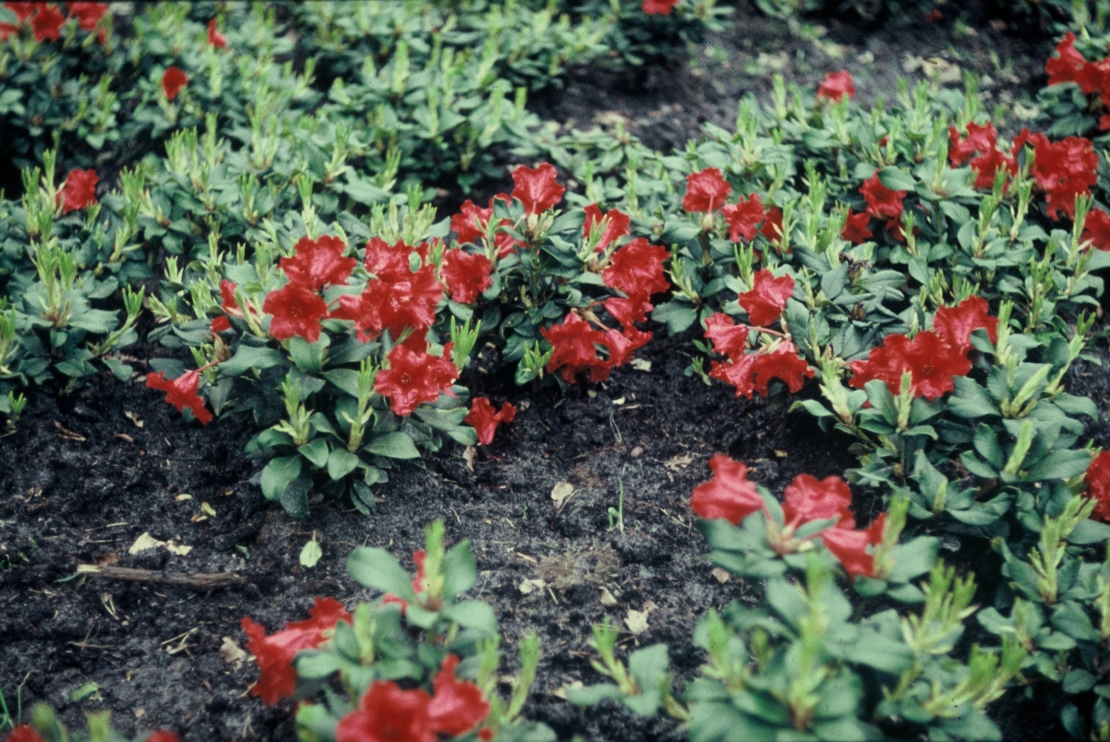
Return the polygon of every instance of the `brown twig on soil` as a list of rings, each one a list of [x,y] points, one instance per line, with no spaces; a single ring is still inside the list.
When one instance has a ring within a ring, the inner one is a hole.
[[[245,584],[246,580],[241,574],[229,573],[169,574],[158,571],[109,566],[79,565],[76,571],[80,574],[117,580],[173,585],[186,587],[201,591],[206,591]]]

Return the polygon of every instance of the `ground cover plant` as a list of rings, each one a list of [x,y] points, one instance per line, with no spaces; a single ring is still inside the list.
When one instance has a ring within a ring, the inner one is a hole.
[[[837,67],[803,85],[770,75],[766,95],[736,99],[730,127],[708,122],[681,150],[657,151],[616,124],[587,132],[541,120],[528,99],[574,83],[573,69],[638,70],[670,64],[746,10],[707,2],[471,3],[105,5],[4,3],[0,123],[10,147],[11,194],[0,198],[0,413],[13,474],[3,507],[2,577],[33,606],[1,633],[14,656],[0,690],[10,740],[67,739],[88,709],[87,738],[458,739],[1018,739],[1034,719],[1037,735],[1110,735],[1104,648],[1110,632],[1110,467],[1102,422],[1103,271],[1110,263],[1102,121],[1110,43],[1098,14],[1047,9],[1048,31],[1022,112],[984,108],[982,77],[902,83],[888,101],[857,102],[864,79]],[[108,479],[60,445],[91,443],[92,430],[127,444],[125,475]],[[142,687],[186,680],[202,664],[211,699],[200,713],[181,697],[155,709]],[[61,594],[91,595],[98,617],[57,626],[61,647],[34,640],[35,622],[56,623]],[[123,640],[145,610],[196,622],[170,639]],[[60,561],[36,563],[68,532],[53,508],[109,534],[79,539]],[[130,668],[105,676],[88,654],[101,652]],[[39,469],[14,465],[38,455],[57,463]],[[598,703],[615,715],[598,718],[577,710]]]

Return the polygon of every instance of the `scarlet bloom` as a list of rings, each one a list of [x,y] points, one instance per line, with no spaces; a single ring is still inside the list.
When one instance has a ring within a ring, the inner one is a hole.
[[[1094,91],[1095,85],[1085,60],[1081,53],[1074,46],[1076,37],[1074,33],[1069,32],[1057,45],[1055,51],[1059,56],[1050,58],[1046,61],[1045,70],[1048,75],[1048,86],[1070,82],[1077,83],[1086,95]]]
[[[534,169],[523,166],[518,167],[513,173],[514,188],[511,194],[513,198],[519,199],[524,206],[526,215],[530,216],[542,213],[554,207],[563,198],[566,188],[556,182],[557,172],[551,163],[543,163]]]
[[[1043,133],[1031,134],[1028,129],[1023,129],[1014,142],[1015,157],[1027,143],[1034,147],[1034,163],[1031,171],[1038,184],[1047,194],[1047,214],[1057,220],[1059,211],[1063,211],[1069,218],[1075,218],[1075,198],[1079,195],[1087,195],[1098,180],[1097,170],[1099,159],[1090,140],[1078,137],[1070,137],[1052,144]]]
[[[6,737],[6,742],[46,742],[37,732],[37,731],[28,725],[22,724],[13,729],[11,733]]]
[[[80,29],[86,31],[90,32],[96,29],[101,20],[109,10],[109,5],[106,3],[92,2],[69,2],[67,5],[71,17],[76,18]]]
[[[97,203],[95,192],[99,179],[97,173],[91,169],[85,170],[73,169],[68,174],[61,190],[56,193],[56,204],[61,206],[64,215],[76,210],[80,210]]]
[[[985,328],[992,343],[997,341],[998,318],[988,315],[988,303],[981,296],[971,296],[955,307],[942,307],[937,310],[934,320],[934,330],[941,339],[960,352],[965,352],[971,348],[970,335],[976,329]]]
[[[643,12],[648,15],[670,15],[673,9],[677,4],[679,0],[643,0],[641,7]]]
[[[842,566],[851,578],[861,575],[869,577],[874,576],[874,559],[872,555],[867,553],[867,547],[870,543],[868,531],[858,531],[840,527],[826,529],[819,534],[825,546],[840,562]]]
[[[955,127],[949,127],[950,142],[949,159],[953,166],[961,165],[970,160],[971,166],[977,173],[975,188],[992,188],[998,170],[1004,168],[1012,175],[1017,174],[1017,164],[1015,159],[997,150],[997,135],[992,122],[988,122],[984,127],[969,122],[967,137],[961,139]]]
[[[797,393],[803,387],[806,378],[812,378],[816,373],[802,357],[798,355],[796,347],[788,340],[779,344],[775,350],[758,354],[752,368],[752,381],[755,391],[764,396],[768,396],[770,380],[777,379],[785,383],[790,393]]]
[[[606,339],[604,332],[594,329],[577,314],[572,312],[567,316],[562,324],[540,330],[541,334],[553,346],[553,355],[545,367],[548,372],[558,371],[567,383],[574,383],[576,375],[581,371],[589,369],[591,381],[601,381],[608,378],[610,367],[608,361],[598,358],[596,343],[604,344]]]
[[[1096,499],[1096,505],[1091,516],[1105,521],[1110,521],[1110,451],[1102,451],[1091,462],[1086,472],[1086,496]]]
[[[207,33],[208,43],[217,48],[226,48],[227,44],[226,36],[219,32],[216,19],[212,19],[208,22],[207,29]]]
[[[466,734],[487,717],[490,710],[490,705],[476,684],[466,681],[460,681],[455,678],[455,670],[459,663],[459,658],[451,653],[441,662],[441,669],[433,678],[434,694],[427,708],[428,723],[436,733],[457,736]]]
[[[752,290],[739,294],[738,303],[749,313],[749,323],[756,326],[767,326],[779,319],[788,299],[793,295],[795,284],[794,279],[788,275],[776,278],[770,270],[764,269],[755,273]]]
[[[191,370],[173,380],[167,380],[162,372],[148,374],[146,378],[146,387],[160,390],[166,392],[165,401],[173,406],[181,413],[187,408],[198,421],[204,426],[213,419],[212,413],[205,408],[203,398],[198,395],[198,391],[200,374],[198,370]]]
[[[872,216],[885,217],[891,219],[900,219],[904,210],[903,201],[908,192],[904,191],[895,191],[887,188],[882,184],[877,171],[860,187],[860,193],[864,196],[867,206],[866,212]]]
[[[686,176],[687,191],[682,200],[683,207],[689,212],[698,213],[712,212],[722,207],[726,199],[732,193],[732,187],[724,178],[720,170],[712,167]]]
[[[851,74],[845,70],[833,73],[828,73],[818,88],[816,93],[817,97],[840,102],[846,95],[850,100],[856,96],[856,92]]]
[[[25,2],[11,1],[3,3],[3,7],[11,11],[16,17],[18,21],[23,21],[28,19],[41,7],[42,3],[38,2]]]
[[[605,308],[613,318],[620,322],[625,328],[634,327],[635,323],[646,321],[646,312],[653,308],[651,304],[640,297],[625,298],[621,297],[612,297],[602,302]]]
[[[313,291],[299,284],[291,283],[278,290],[268,293],[263,305],[263,311],[273,316],[269,331],[271,336],[280,341],[299,335],[312,344],[319,339],[322,327],[320,322],[328,312],[326,302]]]
[[[603,280],[607,286],[621,291],[631,298],[638,298],[645,300],[653,294],[666,291],[669,284],[664,276],[663,265],[669,254],[665,248],[651,244],[644,238],[636,238],[613,254],[611,264],[602,274]]]
[[[283,257],[279,260],[279,265],[291,282],[315,292],[330,284],[335,285],[346,283],[358,261],[355,257],[347,258],[342,257],[347,245],[339,238],[334,236],[323,236],[315,241],[306,236],[301,238],[295,245],[295,256]]]
[[[488,225],[493,215],[493,206],[494,200],[499,198],[508,202],[512,198],[503,194],[499,194],[490,199],[488,208],[479,208],[470,200],[464,201],[459,214],[452,216],[451,223],[451,228],[458,236],[458,242],[477,244],[478,239],[485,237]],[[494,239],[498,249],[500,257],[505,257],[517,247],[518,243],[511,235],[504,231],[497,231]],[[499,223],[499,227],[511,226],[511,221],[504,217]]]
[[[863,212],[854,214],[849,210],[845,224],[841,232],[841,238],[858,245],[870,239],[874,235],[869,228],[870,214]]]
[[[155,731],[148,737],[145,742],[180,742],[179,736],[175,733],[164,731]]]
[[[866,531],[868,538],[868,542],[873,545],[878,545],[883,543],[883,533],[885,528],[886,516],[886,512],[879,514],[873,521]]]
[[[592,204],[585,208],[586,218],[584,225],[584,234],[587,240],[591,237],[594,227],[600,224],[604,217],[608,219],[608,225],[594,251],[600,252],[605,250],[612,242],[630,234],[630,217],[617,209],[612,209],[603,215],[596,204]]]
[[[235,298],[236,284],[231,281],[226,279],[222,279],[219,286],[221,295],[221,307],[228,315],[240,317],[243,316]],[[214,335],[232,328],[228,316],[220,316],[213,318],[211,325],[211,329]]]
[[[30,19],[35,41],[52,40],[57,41],[60,36],[60,30],[65,22],[65,18],[58,9],[56,5],[50,4],[46,5],[38,4],[38,10]]]
[[[748,468],[742,462],[738,462],[723,454],[716,454],[708,460],[713,476],[710,480],[694,488],[691,499],[691,507],[697,516],[704,519],[722,518],[735,525],[740,523],[751,514],[764,508],[764,504],[755,484],[747,479]]]
[[[732,385],[736,391],[736,397],[742,396],[751,399],[755,392],[755,380],[754,376],[755,364],[758,356],[754,354],[738,355],[724,363],[713,361],[710,368],[709,376],[725,383]]]
[[[436,734],[427,715],[431,698],[423,689],[403,690],[393,682],[377,680],[373,682],[361,700],[359,709],[350,713],[341,719],[336,727],[335,736],[337,742],[435,742]]]
[[[855,520],[850,508],[852,497],[849,487],[840,477],[830,476],[820,481],[808,474],[800,474],[784,490],[783,512],[786,525],[795,527],[806,522],[831,518],[839,519],[833,525],[845,528],[854,528]]]
[[[783,235],[783,213],[779,207],[772,207],[768,212],[765,220],[760,232],[767,240],[776,245],[780,242]]]
[[[451,344],[446,345],[443,357],[438,357],[414,350],[404,344],[395,345],[388,356],[389,368],[379,372],[375,380],[375,390],[390,400],[391,408],[395,414],[404,417],[411,415],[420,404],[427,402],[435,402],[443,392],[450,393],[451,386],[458,377],[458,368],[450,359]]]
[[[706,320],[706,337],[710,339],[715,350],[733,360],[740,358],[745,354],[749,332],[747,325],[737,325],[729,315],[717,312]]]
[[[1084,224],[1084,228],[1081,238],[1081,242],[1089,242],[1097,249],[1105,251],[1110,249],[1110,214],[1103,209],[1095,208],[1088,213]]]
[[[17,25],[3,22],[0,22],[0,42],[5,41],[12,35],[18,34],[19,28]]]
[[[954,390],[954,376],[966,376],[971,368],[971,363],[963,352],[949,344],[933,331],[918,332],[912,342],[904,335],[890,335],[885,338],[882,346],[872,349],[866,361],[853,361],[850,366],[854,376],[849,382],[850,387],[861,388],[869,381],[876,379],[884,381],[893,395],[900,393],[902,374],[908,370],[911,374],[913,395],[932,400]]]
[[[611,368],[617,368],[628,362],[631,358],[633,353],[652,339],[652,333],[637,329],[633,326],[626,326],[621,333],[614,329],[609,329],[605,334],[604,345],[609,349],[609,356],[608,363]]]
[[[179,93],[187,84],[189,80],[188,75],[182,70],[175,66],[171,66],[164,73],[162,79],[162,86],[165,96],[169,101],[173,101]]]
[[[727,205],[723,208],[722,213],[730,228],[729,237],[733,242],[739,242],[741,237],[748,242],[755,239],[758,226],[765,220],[767,213],[758,194],[751,194],[747,200],[741,198],[736,205]]]
[[[499,424],[512,422],[517,411],[515,407],[508,402],[504,403],[499,411],[495,410],[487,397],[476,397],[472,402],[470,410],[463,421],[475,429],[481,444],[488,445],[493,441],[496,430]]]
[[[492,285],[492,264],[486,256],[481,254],[470,254],[461,249],[452,249],[444,253],[441,269],[441,274],[452,300],[462,304],[469,304],[475,301],[480,293]]]
[[[272,706],[284,697],[291,697],[294,693],[297,674],[292,662],[299,651],[317,648],[329,640],[337,623],[343,621],[350,624],[353,618],[338,601],[332,598],[316,598],[314,606],[309,612],[312,618],[305,621],[287,623],[284,630],[267,637],[264,628],[247,616],[242,619],[241,625],[248,637],[247,649],[256,657],[261,677],[250,692]]]

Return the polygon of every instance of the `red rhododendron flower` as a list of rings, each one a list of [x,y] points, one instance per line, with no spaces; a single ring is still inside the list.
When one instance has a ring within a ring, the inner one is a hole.
[[[786,384],[791,393],[797,393],[803,386],[806,378],[811,378],[816,374],[804,359],[797,354],[797,348],[791,343],[786,341],[779,344],[774,351],[761,353],[756,356],[751,371],[754,390],[763,396],[769,396],[769,384],[771,380],[778,379]]]
[[[227,48],[227,37],[218,31],[216,19],[212,19],[208,22],[207,29],[207,33],[208,43],[217,48]]]
[[[335,731],[336,742],[436,742],[436,734],[427,715],[431,698],[423,689],[403,690],[395,683],[377,680],[373,682],[361,700],[359,709],[351,712],[340,720]]]
[[[749,330],[746,325],[737,325],[729,315],[717,312],[705,321],[706,327],[705,336],[711,340],[715,351],[724,355],[733,360],[740,358],[746,353]]]
[[[222,315],[212,318],[210,325],[210,330],[212,334],[217,335],[221,333],[232,329],[232,326],[228,317]]]
[[[783,235],[783,214],[780,208],[776,206],[767,211],[766,218],[760,232],[767,240],[774,244],[779,244]]]
[[[869,577],[874,575],[874,557],[866,551],[869,541],[868,532],[852,530],[845,528],[829,528],[821,532],[820,536],[825,546],[840,562],[842,566],[851,578],[861,575]]]
[[[343,621],[350,624],[353,618],[338,601],[332,598],[316,598],[314,606],[309,612],[312,618],[305,621],[287,623],[284,630],[267,637],[264,628],[247,616],[242,619],[241,625],[248,637],[247,649],[256,657],[261,677],[250,692],[272,706],[284,697],[291,697],[294,693],[297,675],[292,663],[298,651],[317,648],[328,641],[332,630],[338,622]]]
[[[13,729],[6,739],[6,742],[46,742],[37,732],[37,731],[28,725],[22,724]]]
[[[634,352],[652,339],[652,333],[642,331],[632,326],[624,328],[623,333],[611,328],[606,332],[604,343],[610,352],[608,362],[611,368],[616,368],[622,366],[630,360]]]
[[[865,198],[867,205],[866,212],[873,216],[885,217],[891,219],[900,219],[904,210],[903,201],[908,192],[904,191],[895,191],[887,188],[882,184],[877,171],[860,187],[860,192]]]
[[[567,316],[562,324],[542,329],[541,334],[553,346],[553,355],[545,367],[548,372],[558,371],[566,382],[574,383],[576,375],[581,371],[589,369],[591,381],[601,381],[608,378],[610,364],[605,360],[598,358],[596,344],[605,344],[605,333],[599,330],[595,330],[577,314],[572,312]]]
[[[1110,249],[1110,214],[1099,208],[1094,208],[1087,215],[1081,238],[1082,242],[1089,242],[1097,249],[1105,251]]]
[[[642,11],[648,15],[670,15],[673,9],[677,4],[679,0],[643,0],[641,7]]]
[[[175,66],[171,66],[164,73],[162,79],[162,86],[165,96],[169,101],[173,101],[179,93],[187,84],[189,80],[188,75],[182,70]]]
[[[442,393],[450,393],[451,386],[458,377],[458,368],[450,359],[451,344],[446,345],[443,357],[436,357],[401,344],[395,346],[388,355],[389,367],[379,372],[375,380],[375,390],[390,400],[391,408],[395,414],[404,417],[411,415],[420,404],[435,402]]]
[[[788,299],[793,295],[795,284],[794,279],[788,275],[776,278],[770,270],[764,269],[755,273],[752,290],[739,294],[738,303],[748,312],[750,324],[757,326],[767,326],[779,319]]]
[[[1034,147],[1034,163],[1031,171],[1038,184],[1047,194],[1047,214],[1057,220],[1059,211],[1063,211],[1070,218],[1074,218],[1075,212],[1074,204],[1076,196],[1090,194],[1090,187],[1097,183],[1098,156],[1094,151],[1091,141],[1080,137],[1070,137],[1052,144],[1043,133],[1032,134],[1024,128],[1014,142],[1014,153],[1020,152],[1027,143]]]
[[[42,6],[42,2],[21,2],[12,1],[3,3],[3,7],[11,11],[16,17],[18,21],[23,21],[28,19]]]
[[[992,188],[998,170],[1004,167],[1014,176],[1017,172],[1017,164],[1015,159],[997,150],[997,135],[992,122],[988,122],[985,126],[969,123],[967,137],[962,139],[955,127],[949,127],[950,142],[949,159],[952,166],[959,166],[970,160],[972,168],[977,172],[975,188]]]
[[[180,738],[176,733],[165,731],[154,731],[144,742],[180,742]]]
[[[56,193],[56,205],[60,205],[64,214],[83,209],[98,202],[95,195],[96,186],[99,180],[97,173],[91,169],[87,170],[73,169],[68,174],[62,189]]]
[[[499,194],[490,199],[488,207],[483,209],[477,206],[470,200],[464,201],[459,214],[452,216],[451,223],[451,228],[458,236],[458,242],[477,244],[478,239],[485,237],[488,224],[493,215],[493,201],[499,198],[508,202],[512,198],[503,194]],[[495,235],[495,241],[501,258],[511,253],[519,244],[509,233],[499,230]],[[504,218],[499,223],[500,227],[511,226],[511,220]]]
[[[319,339],[322,327],[320,323],[328,311],[326,302],[313,291],[299,284],[291,283],[278,290],[272,291],[266,296],[263,306],[263,312],[273,315],[269,331],[271,336],[280,341],[299,335],[312,344]]]
[[[603,218],[608,218],[608,225],[595,250],[599,252],[604,251],[613,241],[630,234],[630,217],[617,209],[612,209],[603,215],[596,203],[585,207],[586,219],[584,223],[584,236],[589,239],[595,226],[601,222]]]
[[[173,406],[181,413],[186,407],[198,421],[205,425],[213,419],[213,415],[204,405],[204,399],[198,395],[198,390],[200,375],[199,370],[191,370],[173,380],[167,380],[161,371],[146,375],[146,387],[160,390],[166,392],[165,401]]]
[[[854,376],[849,382],[850,387],[861,388],[870,380],[877,379],[884,381],[893,395],[900,394],[902,373],[911,371],[913,395],[932,400],[954,389],[954,376],[966,376],[971,368],[971,363],[963,352],[941,339],[937,333],[932,331],[918,332],[912,342],[903,335],[890,335],[885,338],[882,346],[872,349],[867,360],[851,362],[850,367]]]
[[[866,531],[868,542],[872,545],[878,545],[883,543],[883,532],[885,527],[886,517],[886,512],[879,514],[873,521]]]
[[[0,22],[0,41],[6,41],[9,37],[18,33],[19,27],[16,25],[8,23]]]
[[[850,100],[856,96],[856,92],[851,74],[847,71],[843,70],[833,73],[828,73],[818,88],[816,93],[817,97],[840,102],[846,95]]]
[[[330,314],[330,318],[354,320],[360,341],[365,342],[388,328],[395,339],[408,327],[418,330],[429,328],[435,319],[435,308],[443,297],[444,287],[436,278],[434,265],[425,265],[414,273],[410,269],[409,255],[413,252],[421,253],[421,247],[412,248],[399,241],[391,247],[378,237],[367,242],[365,262],[367,270],[375,276],[360,295],[344,295],[339,298],[339,307]]]
[[[863,212],[853,214],[850,208],[846,220],[841,232],[841,238],[858,245],[870,239],[874,235],[869,228],[870,214]]]
[[[526,215],[530,216],[542,213],[554,207],[563,198],[566,188],[556,182],[557,172],[551,163],[544,163],[533,169],[520,165],[513,173],[514,188],[511,194],[513,198],[519,199],[524,206]]]
[[[479,442],[484,445],[489,445],[493,441],[498,424],[512,422],[517,411],[515,407],[508,402],[504,403],[498,412],[486,397],[476,397],[472,402],[470,410],[463,422],[474,428],[478,435]]]
[[[52,40],[57,41],[60,37],[60,30],[65,22],[65,18],[55,4],[46,5],[38,4],[38,10],[30,19],[35,41]]]
[[[280,267],[292,283],[313,291],[319,291],[327,285],[345,284],[358,262],[356,257],[343,258],[347,246],[340,238],[333,236],[323,236],[315,241],[306,236],[301,238],[295,245],[295,256],[283,257],[279,260]]]
[[[612,297],[603,301],[603,305],[612,317],[622,324],[625,328],[634,327],[635,323],[646,321],[646,313],[653,308],[651,304],[639,297],[626,298],[618,297]]]
[[[240,309],[235,298],[236,284],[231,281],[223,278],[220,283],[221,303],[221,307],[228,315],[240,317],[242,316]],[[214,335],[231,329],[231,324],[227,316],[220,316],[213,318],[211,324],[211,330]]]
[[[710,480],[694,488],[691,499],[691,507],[697,516],[704,519],[723,518],[736,526],[749,515],[764,508],[764,504],[755,484],[747,479],[748,468],[741,462],[736,461],[723,454],[715,454],[708,462],[714,476]]]
[[[427,708],[428,723],[436,733],[458,736],[466,734],[489,715],[490,705],[476,684],[466,681],[460,681],[455,678],[455,670],[459,663],[459,658],[451,653],[442,662],[440,671],[433,677],[434,694]]]
[[[652,245],[644,238],[636,238],[613,253],[610,266],[603,272],[602,277],[605,284],[610,287],[621,291],[631,298],[637,297],[645,300],[653,294],[666,291],[670,285],[664,276],[663,265],[669,255],[668,251],[663,247]]]
[[[830,476],[820,481],[808,474],[800,474],[784,490],[783,512],[786,525],[795,527],[810,521],[837,518],[835,526],[851,529],[855,527],[855,520],[850,508],[852,497],[849,487],[840,477]]]
[[[1096,499],[1096,505],[1091,516],[1105,521],[1110,521],[1110,451],[1102,451],[1092,460],[1086,472],[1086,496]]]
[[[757,357],[755,354],[739,355],[725,363],[712,361],[708,376],[733,386],[736,391],[736,397],[742,396],[751,399],[755,391],[754,369]]]
[[[712,212],[722,207],[726,199],[732,193],[732,187],[724,178],[720,170],[712,167],[686,176],[687,191],[682,200],[682,205],[687,211],[696,213]]]
[[[410,258],[413,248],[405,244],[403,240],[399,240],[392,246],[380,238],[374,237],[366,242],[364,263],[366,270],[372,275],[383,280],[402,280],[411,273]]]
[[[980,296],[971,296],[955,307],[942,307],[937,310],[934,320],[934,330],[942,340],[961,352],[965,352],[971,348],[970,335],[976,329],[985,328],[991,341],[997,342],[998,317],[988,316],[988,302]]]
[[[755,239],[758,227],[765,219],[767,215],[766,210],[758,194],[751,194],[747,200],[741,199],[734,205],[727,205],[723,208],[722,213],[730,228],[729,237],[734,242],[739,242],[741,237],[749,242]]]
[[[77,18],[79,29],[90,32],[96,29],[101,20],[109,10],[109,5],[106,3],[92,2],[68,2],[67,6],[71,17]]]
[[[475,301],[481,292],[492,286],[492,264],[486,256],[481,254],[470,254],[461,249],[452,249],[444,253],[441,269],[441,274],[452,300],[462,304],[469,304]]]
[[[1084,74],[1087,66],[1083,55],[1074,48],[1076,37],[1074,33],[1068,32],[1054,49],[1059,56],[1049,58],[1046,62],[1045,71],[1048,75],[1048,86],[1070,82],[1078,83],[1085,93],[1089,94],[1094,91],[1090,74]]]

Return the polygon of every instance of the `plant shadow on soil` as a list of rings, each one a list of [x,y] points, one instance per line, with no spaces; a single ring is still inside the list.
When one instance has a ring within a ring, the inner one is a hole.
[[[505,374],[471,369],[467,379],[474,393],[517,404],[519,416],[469,468],[456,444],[392,473],[368,519],[341,503],[315,503],[309,518],[297,522],[263,499],[253,480],[262,465],[243,454],[252,429],[227,419],[204,428],[186,421],[137,379],[122,385],[105,373],[73,396],[34,394],[16,433],[0,440],[0,688],[12,706],[18,691],[24,702],[48,701],[74,726],[88,709],[110,708],[122,730],[170,727],[189,740],[295,739],[289,703],[268,709],[246,692],[258,671],[220,646],[245,643],[239,620],[247,614],[272,630],[305,616],[314,596],[333,595],[348,604],[374,597],[347,578],[343,562],[351,549],[367,544],[387,548],[412,568],[408,555],[421,546],[423,525],[444,519],[449,540],[471,539],[480,574],[473,595],[492,602],[507,639],[505,674],[514,673],[515,642],[532,630],[543,639],[543,657],[527,713],[569,740],[682,740],[675,723],[639,718],[610,702],[598,709],[577,709],[555,694],[571,681],[602,682],[589,665],[589,627],[606,616],[622,624],[628,610],[648,610],[648,631],[622,640],[624,650],[665,641],[679,683],[693,676],[702,658],[689,642],[694,625],[706,610],[753,597],[742,581],[715,579],[688,507],[690,490],[710,475],[705,463],[713,453],[728,452],[753,466],[753,478],[777,494],[796,474],[837,475],[856,463],[843,439],[821,433],[804,413],[787,414],[787,404],[734,398],[730,389],[684,375],[693,348],[688,339],[658,336],[639,355],[652,364],[649,372],[623,368],[595,389],[516,389]],[[567,88],[538,98],[534,105],[543,117],[584,126],[605,111],[616,111],[651,147],[681,147],[707,121],[730,126],[738,97],[749,90],[766,101],[774,68],[803,85],[816,85],[826,72],[846,67],[856,76],[862,102],[894,95],[893,81],[907,57],[951,56],[950,43],[961,49],[960,63],[995,77],[983,90],[1003,100],[1034,89],[1050,45],[1002,35],[983,21],[972,36],[953,42],[950,23],[932,27],[904,19],[861,33],[833,19],[826,39],[799,40],[782,24],[740,9],[729,33],[713,35],[698,53],[698,67],[677,63],[618,73],[594,68],[573,73]],[[202,593],[179,587],[73,577],[79,564],[99,564],[183,573],[235,572],[247,579],[244,586]],[[1014,692],[990,709],[1009,740],[1060,738],[1056,698],[1027,700]],[[1094,396],[1103,417],[1091,432],[1107,430],[1107,382],[1099,368],[1087,364],[1075,372],[1076,392]],[[128,549],[142,533],[194,547],[184,556],[157,549],[130,555]],[[296,555],[315,533],[325,554],[314,569],[302,569]],[[1013,81],[987,69],[993,48],[1011,62]],[[576,491],[559,512],[549,494],[562,481]],[[624,530],[609,527],[621,483],[624,489]],[[522,594],[521,583],[542,577],[552,588]],[[94,682],[98,693],[72,702],[71,691]],[[944,555],[967,570],[971,551]],[[142,346],[132,351],[144,359],[165,351]],[[600,604],[601,587],[613,594],[615,608]],[[204,502],[216,516],[194,523]],[[875,507],[864,503],[857,517],[867,523]]]

